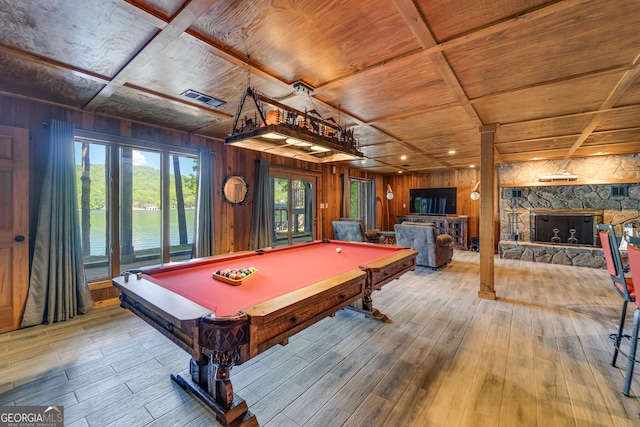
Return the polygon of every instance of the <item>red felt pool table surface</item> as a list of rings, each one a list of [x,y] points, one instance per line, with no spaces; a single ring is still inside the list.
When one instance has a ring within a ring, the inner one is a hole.
[[[217,316],[231,316],[244,309],[318,282],[388,257],[407,248],[386,245],[366,244],[341,241],[315,241],[293,246],[264,250],[264,254],[260,255],[255,252],[246,252],[198,260],[194,262],[182,264],[174,269],[170,267],[163,267],[156,270],[151,269],[146,278],[156,284],[163,287],[215,312]],[[257,267],[258,273],[237,287],[211,278],[213,273],[219,269]],[[341,253],[336,252],[336,248],[341,248]]]

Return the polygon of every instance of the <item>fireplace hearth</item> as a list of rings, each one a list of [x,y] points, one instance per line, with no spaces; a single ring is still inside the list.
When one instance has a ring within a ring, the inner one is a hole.
[[[596,225],[603,222],[603,210],[569,210],[539,209],[530,212],[530,239],[532,243],[544,243],[556,245],[589,246],[599,246],[599,239],[597,233]]]

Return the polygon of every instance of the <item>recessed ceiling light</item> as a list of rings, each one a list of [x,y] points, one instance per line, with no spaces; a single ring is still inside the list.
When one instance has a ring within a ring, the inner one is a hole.
[[[404,172],[401,170],[399,170],[398,173],[401,174]]]
[[[469,165],[469,168],[475,168],[475,166],[476,165],[473,164]]]
[[[539,157],[535,157],[531,160],[540,160],[543,158]]]
[[[401,160],[406,160],[407,159],[406,155],[402,155],[401,158]]]
[[[364,159],[359,162],[362,164],[366,163],[366,160]]]
[[[449,149],[448,154],[454,154],[457,152],[454,150],[450,150]]]

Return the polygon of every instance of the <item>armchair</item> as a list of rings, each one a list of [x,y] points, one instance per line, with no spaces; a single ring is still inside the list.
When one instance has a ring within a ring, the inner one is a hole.
[[[416,265],[429,267],[434,270],[451,262],[453,254],[453,245],[452,236],[445,234],[437,235],[436,229],[434,225],[430,223],[420,223],[404,222],[401,224],[395,224],[394,227],[396,235],[396,244],[402,246],[410,247],[418,251],[416,261]]]
[[[376,229],[366,230],[364,224],[364,220],[345,218],[340,218],[340,221],[332,221],[333,233],[336,240],[376,243],[380,242],[379,230]]]

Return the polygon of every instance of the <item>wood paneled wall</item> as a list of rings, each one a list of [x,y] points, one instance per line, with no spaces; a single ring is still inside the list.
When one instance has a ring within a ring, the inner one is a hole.
[[[471,201],[468,195],[478,179],[476,170],[467,170],[404,176],[383,176],[336,163],[335,174],[331,164],[321,165],[225,146],[223,142],[171,129],[157,127],[18,97],[0,94],[0,124],[29,129],[31,154],[30,159],[30,248],[32,254],[39,205],[42,174],[46,158],[46,127],[42,124],[55,119],[73,122],[76,128],[121,137],[125,137],[192,148],[209,146],[214,153],[213,166],[214,214],[216,252],[220,254],[248,249],[255,182],[255,161],[265,156],[272,166],[314,172],[320,175],[317,203],[327,207],[318,210],[317,238],[333,238],[331,221],[340,217],[341,184],[340,177],[344,172],[350,176],[375,180],[378,223],[379,229],[392,229],[398,215],[408,214],[409,188],[452,186],[458,187],[458,213],[469,215],[470,236],[477,236],[479,203]],[[244,204],[235,206],[225,202],[222,196],[222,182],[228,174],[239,174],[245,176],[250,186],[249,197]],[[396,197],[387,206],[386,185],[390,184]]]
[[[416,188],[457,187],[457,214],[469,216],[469,237],[478,237],[480,202],[471,200],[469,196],[473,188],[479,180],[480,174],[478,169],[465,169],[463,170],[452,170],[433,173],[391,176],[385,178],[385,190],[387,182],[391,187],[395,196],[389,203],[389,219],[390,229],[397,221],[397,215],[409,215],[409,189]]]
[[[46,128],[43,124],[55,119],[73,122],[76,128],[105,134],[105,138],[112,135],[192,148],[208,146],[214,151],[213,168],[214,209],[216,244],[216,253],[225,253],[248,249],[255,178],[255,161],[265,156],[272,166],[304,171],[311,171],[320,174],[317,202],[328,207],[318,210],[318,238],[332,237],[331,220],[340,217],[340,176],[343,172],[356,177],[375,179],[378,192],[378,216],[382,216],[382,200],[386,183],[382,176],[336,164],[336,174],[332,173],[332,165],[313,164],[277,156],[267,155],[257,152],[225,146],[223,142],[167,128],[161,128],[27,99],[0,94],[0,124],[29,129],[31,158],[30,163],[30,211],[31,249],[36,228],[42,175],[46,158]],[[245,176],[250,186],[249,197],[244,204],[235,206],[225,202],[222,196],[222,182],[228,174],[239,174]]]

